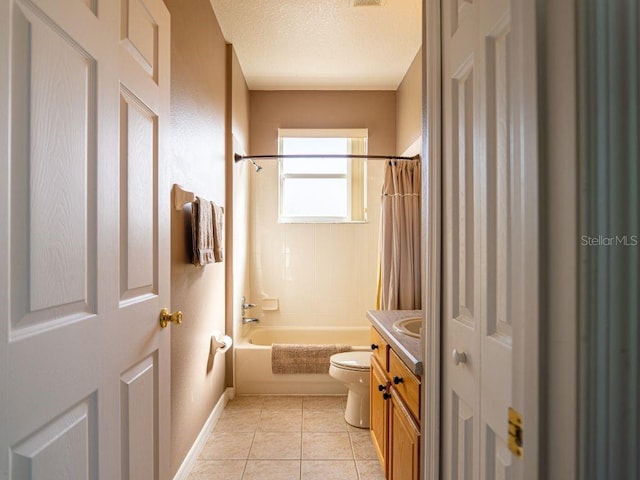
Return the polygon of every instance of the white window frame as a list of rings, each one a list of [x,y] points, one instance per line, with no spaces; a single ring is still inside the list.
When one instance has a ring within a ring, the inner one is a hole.
[[[283,159],[279,159],[278,166],[278,178],[279,182],[278,197],[278,223],[366,223],[366,206],[363,220],[352,220],[352,162],[347,162],[347,170],[346,174],[304,173],[283,173]],[[347,179],[347,209],[348,215],[344,217],[332,217],[324,216],[320,217],[308,216],[283,216],[283,193],[285,180],[293,178],[309,179],[313,178],[332,179]],[[367,154],[368,129],[300,129],[278,128],[278,153],[283,154],[283,138],[364,138],[364,154]],[[364,162],[363,197],[366,202],[366,161]]]

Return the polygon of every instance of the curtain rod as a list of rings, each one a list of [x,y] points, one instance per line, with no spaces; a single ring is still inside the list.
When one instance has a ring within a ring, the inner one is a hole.
[[[240,155],[236,153],[234,156],[236,163],[242,160],[265,159],[296,158],[365,158],[374,159],[397,160],[417,160],[421,158],[419,154],[411,157],[405,156],[394,156],[372,155],[342,154],[302,154],[258,155]]]

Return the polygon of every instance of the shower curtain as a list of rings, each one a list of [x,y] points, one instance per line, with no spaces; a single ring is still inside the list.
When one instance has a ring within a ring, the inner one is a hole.
[[[377,308],[384,310],[412,310],[421,309],[421,197],[421,162],[417,160],[387,161],[381,199],[380,250],[378,282]]]

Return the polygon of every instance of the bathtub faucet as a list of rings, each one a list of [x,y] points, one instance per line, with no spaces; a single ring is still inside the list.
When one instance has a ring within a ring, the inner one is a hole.
[[[246,303],[246,298],[244,295],[241,302],[242,314],[243,319],[245,315],[245,310],[250,309],[256,307],[256,304],[254,303]]]
[[[259,323],[260,320],[257,318],[249,318],[243,317],[242,319],[242,323],[244,324],[248,324]]]

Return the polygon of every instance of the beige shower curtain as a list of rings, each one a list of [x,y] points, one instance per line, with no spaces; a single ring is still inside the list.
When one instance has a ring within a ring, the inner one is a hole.
[[[421,309],[421,210],[421,162],[417,160],[388,161],[385,167],[385,176],[382,193],[381,206],[380,251],[377,308],[384,310],[410,310]]]

